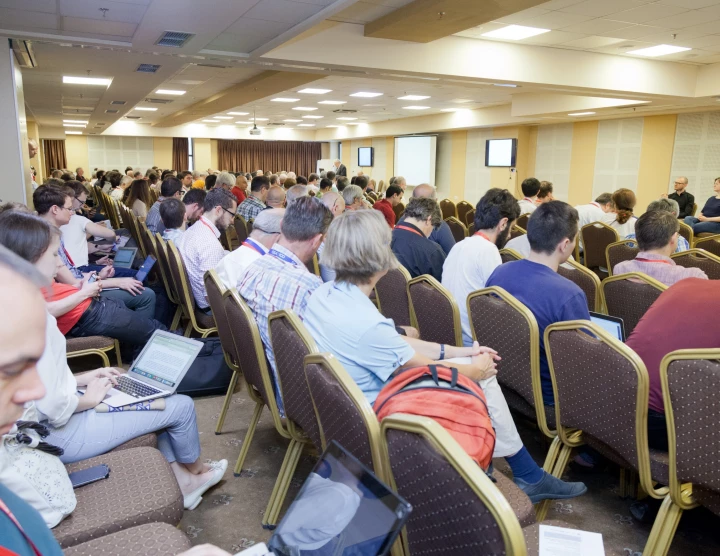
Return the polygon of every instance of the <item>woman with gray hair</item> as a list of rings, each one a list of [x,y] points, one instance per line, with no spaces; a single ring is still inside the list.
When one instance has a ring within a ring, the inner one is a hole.
[[[680,212],[679,204],[676,200],[668,198],[660,198],[649,203],[646,212],[661,211],[672,213],[677,219]],[[681,235],[679,235],[675,253],[686,251],[690,249],[689,241]],[[627,235],[624,239],[632,240],[636,240],[636,233],[634,230],[633,233]]]

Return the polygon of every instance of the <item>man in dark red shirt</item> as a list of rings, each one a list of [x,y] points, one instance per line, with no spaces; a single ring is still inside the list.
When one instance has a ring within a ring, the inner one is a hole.
[[[377,201],[373,206],[373,208],[382,212],[387,222],[391,229],[395,227],[395,214],[393,209],[402,199],[403,192],[401,188],[392,184],[386,191],[386,197]]]
[[[230,191],[237,200],[238,207],[247,197],[246,191],[248,187],[248,183],[247,180],[243,174],[239,174],[236,179],[236,183],[235,184]]]
[[[646,365],[650,384],[649,393],[648,438],[650,447],[667,451],[668,447],[667,430],[659,369],[661,361],[668,353],[681,349],[720,348],[720,327],[716,326],[717,316],[720,312],[720,281],[689,278],[678,282],[660,295],[634,329],[626,344],[636,352]]]

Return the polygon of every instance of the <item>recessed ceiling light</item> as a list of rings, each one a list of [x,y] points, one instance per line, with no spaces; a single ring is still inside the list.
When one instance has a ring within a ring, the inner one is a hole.
[[[424,100],[430,98],[430,96],[416,95],[405,95],[407,96],[398,97],[398,100],[404,100],[413,101]]]
[[[569,113],[568,116],[583,116],[592,115],[596,113],[597,112],[591,111],[587,111],[585,112]]]
[[[200,120],[204,123],[219,123],[219,120],[213,119],[206,119],[204,120]]]
[[[183,95],[187,92],[183,90],[181,90],[159,89],[157,91],[156,89],[156,94],[170,95],[179,96]]]
[[[298,127],[315,127],[315,124],[298,124]]]
[[[294,107],[291,109],[295,110],[300,111],[313,111],[317,110],[317,107]]]
[[[132,109],[134,110],[143,111],[157,111],[157,108],[151,107],[136,107]]]
[[[289,98],[285,98],[279,97],[277,98],[271,99],[272,102],[279,102],[290,103],[297,102],[301,99]]]
[[[88,124],[88,121],[82,120],[63,120],[64,123],[73,124]]]
[[[72,131],[69,130],[65,131],[66,136],[68,134],[76,135],[80,135],[83,133],[80,131]]]
[[[257,121],[267,121],[270,119],[266,118],[262,118],[258,117],[259,118],[253,118]]]
[[[237,121],[234,123],[239,124],[252,124],[252,122],[248,121]]]
[[[63,127],[72,127],[85,128],[86,126],[86,124],[79,124],[63,123]]]
[[[303,118],[310,119],[319,119],[323,118],[323,116],[315,115],[304,115]]]
[[[386,106],[385,104],[364,104],[363,107],[381,107]]]
[[[425,110],[431,108],[428,106],[405,106],[402,108],[406,109],[411,110]]]
[[[302,120],[298,119],[284,119],[283,122],[288,122],[293,123],[302,122]]]
[[[113,79],[83,77],[63,76],[63,84],[79,84],[88,85],[109,86]]]
[[[351,94],[348,96],[355,97],[372,98],[380,96],[384,93],[366,92],[358,92],[356,93]]]
[[[339,117],[338,120],[350,121],[357,120],[357,118],[353,117]]]
[[[319,101],[318,104],[337,105],[341,105],[346,103],[346,101],[337,101],[326,100],[322,101]]]
[[[546,29],[515,25],[511,25],[483,34],[480,36],[491,38],[510,40],[520,40],[545,33],[549,32],[550,30]]]
[[[453,99],[451,102],[455,103],[460,104],[472,103],[474,101],[470,99]]]
[[[325,127],[330,128],[337,128],[342,126],[334,125],[328,125]]]
[[[655,57],[691,50],[691,48],[661,44],[653,47],[644,48],[636,50],[628,51],[625,53],[629,54],[642,56]]]
[[[249,115],[249,113],[247,112],[229,112],[226,114],[233,116],[240,116]]]
[[[297,92],[299,93],[312,94],[326,94],[332,91],[333,90],[328,89],[310,88],[306,88],[299,91]]]
[[[232,117],[228,116],[215,116],[214,119],[223,120],[229,120],[233,119]]]
[[[499,87],[517,88],[519,86],[515,84],[501,83],[495,83],[492,85]]]

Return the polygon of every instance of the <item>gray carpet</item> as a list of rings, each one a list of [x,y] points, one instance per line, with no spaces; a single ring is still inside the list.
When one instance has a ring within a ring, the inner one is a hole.
[[[269,538],[270,532],[263,530],[260,523],[288,442],[275,432],[268,410],[263,415],[248,454],[241,477],[234,477],[230,469],[219,485],[207,493],[197,510],[185,513],[180,526],[194,544],[213,543],[232,553]],[[650,531],[650,526],[638,524],[631,518],[628,510],[632,501],[619,498],[619,475],[616,469],[590,476],[578,476],[569,471],[567,478],[586,481],[588,493],[580,498],[552,504],[547,519],[561,519],[581,529],[602,533],[607,555],[640,556]],[[239,452],[254,405],[247,397],[244,390],[234,395],[222,435],[214,435],[214,428],[222,403],[222,397],[196,399],[203,455],[207,459],[228,459],[232,468]],[[720,555],[720,519],[704,509],[696,509],[684,514],[670,551],[670,555]],[[547,447],[538,431],[520,425],[521,436],[536,460],[542,464]],[[292,483],[286,506],[298,491],[314,462],[314,457],[304,454]],[[498,471],[509,474],[504,460],[495,460]]]

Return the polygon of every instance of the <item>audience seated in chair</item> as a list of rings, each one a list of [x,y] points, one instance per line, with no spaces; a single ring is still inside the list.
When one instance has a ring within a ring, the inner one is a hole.
[[[605,223],[616,230],[621,239],[634,232],[635,223],[638,218],[633,215],[633,211],[636,204],[636,197],[634,192],[628,189],[623,188],[616,191],[612,194],[612,200],[613,208],[606,216],[603,221]]]
[[[239,206],[247,197],[248,182],[243,174],[238,174],[235,181],[235,185],[231,188],[230,192],[234,195]]]
[[[674,179],[674,191],[670,195],[666,194],[661,195],[664,198],[671,199],[677,202],[679,206],[679,211],[678,218],[683,220],[687,217],[692,215],[693,208],[695,203],[695,197],[686,190],[689,182],[687,177],[682,176]]]
[[[495,360],[500,357],[490,347],[481,347],[476,343],[469,347],[459,347],[426,342],[398,334],[392,320],[384,318],[369,298],[377,282],[398,263],[388,246],[391,233],[381,215],[374,211],[346,212],[330,224],[323,256],[337,274],[335,281],[323,284],[312,293],[303,314],[304,322],[320,350],[332,353],[341,363],[372,404],[385,383],[397,372],[405,368],[433,364],[447,358],[467,357],[471,360],[468,364],[452,363],[458,371],[479,382],[485,392],[490,413],[497,435],[494,456],[506,458],[513,471],[515,482],[535,502],[550,498],[570,498],[584,493],[586,489],[582,483],[565,483],[545,473],[533,460],[523,445],[496,379]]]
[[[402,201],[403,190],[398,187],[393,185],[386,190],[384,199],[380,199],[373,204],[373,209],[378,210],[382,213],[391,230],[395,225],[395,214],[392,208]]]
[[[200,189],[192,189],[183,196],[182,201],[185,206],[186,218],[187,225],[190,226],[194,224],[204,213],[204,204],[208,191]]]
[[[215,269],[220,279],[226,288],[236,289],[240,277],[248,266],[258,258],[266,254],[278,240],[281,228],[281,223],[286,209],[280,208],[263,210],[255,219],[252,231],[247,239],[236,249],[222,259]]]
[[[341,194],[345,202],[345,211],[363,210],[367,208],[365,202],[363,193],[361,188],[355,185],[349,185],[344,187]]]
[[[612,195],[609,193],[602,193],[594,200],[596,201],[587,204],[574,207],[577,210],[579,219],[578,224],[578,228],[580,229],[584,226],[593,222],[604,222],[607,218],[605,215],[612,210]]]
[[[331,212],[334,218],[345,212],[345,202],[343,198],[339,193],[332,191],[328,191],[322,196],[321,201]],[[321,278],[324,283],[335,279],[335,272],[322,261],[322,253],[324,246],[324,241],[317,250],[317,254],[319,261],[319,266]]]
[[[524,197],[519,203],[521,214],[530,214],[534,212],[538,205],[537,201],[541,188],[541,183],[537,178],[531,177],[524,180],[521,185],[521,189]]]
[[[678,218],[680,211],[677,201],[671,198],[661,198],[651,202],[647,208],[647,212],[654,211],[664,211],[669,212]],[[689,250],[690,246],[688,240],[678,233],[677,246],[674,253],[677,253]],[[627,235],[625,239],[636,239],[636,233],[634,232]],[[637,220],[635,226],[637,231]]]
[[[176,246],[183,259],[195,302],[198,309],[209,314],[210,308],[206,295],[204,276],[207,271],[215,268],[226,254],[219,240],[222,233],[232,224],[237,206],[236,199],[227,191],[221,188],[216,188],[207,193],[204,204],[204,212],[200,219],[184,233],[180,244]]]
[[[538,193],[536,202],[538,205],[544,203],[555,200],[553,193],[553,186],[552,182],[546,181],[540,181],[540,189]]]
[[[182,196],[182,184],[178,179],[168,175],[162,182],[160,189],[160,195],[158,199],[149,210],[146,218],[145,223],[149,231],[154,234],[159,232],[161,235],[164,230],[159,210],[161,203],[166,199],[174,197],[180,199]]]
[[[322,178],[319,183],[319,190],[316,195],[318,198],[322,198],[322,196],[332,190],[333,184],[332,180],[326,178]]]
[[[445,254],[440,246],[427,238],[442,221],[442,215],[437,201],[433,199],[413,197],[407,205],[402,222],[397,225],[392,232],[391,249],[395,256],[403,267],[407,269],[412,278],[427,274],[433,276],[436,280],[441,281]],[[390,190],[396,186],[390,186]]]
[[[458,303],[462,325],[463,345],[468,346],[472,345],[472,334],[468,317],[466,300],[469,294],[485,287],[488,279],[495,269],[502,264],[499,252],[507,243],[514,222],[520,215],[520,207],[512,193],[506,189],[493,188],[486,192],[476,206],[474,221],[476,233],[455,245],[444,263],[442,275],[442,285],[449,290]]]
[[[253,220],[260,212],[266,208],[265,202],[268,195],[268,191],[270,187],[269,178],[261,175],[253,177],[250,188],[250,193],[245,200],[238,206],[237,213],[244,218],[246,222]]]
[[[509,262],[495,269],[485,285],[502,287],[531,310],[537,321],[541,339],[546,327],[556,322],[590,318],[585,293],[574,283],[557,273],[558,266],[568,260],[574,250],[578,229],[578,215],[575,209],[562,201],[553,201],[540,205],[529,220],[527,234],[532,251],[527,259]],[[548,405],[554,405],[554,398],[545,348],[542,341],[540,347],[540,368],[544,403]]]
[[[303,185],[298,184],[291,187],[287,190],[286,197],[286,206],[293,202],[297,199],[301,197],[309,195],[307,187]]]
[[[164,229],[162,233],[162,238],[166,241],[173,241],[177,246],[180,242],[186,229],[187,219],[186,205],[178,199],[174,198],[170,198],[162,202],[160,206],[160,214]],[[200,191],[204,193],[204,191],[193,189],[187,195],[194,191]]]
[[[456,243],[455,239],[450,228],[446,222],[442,221],[439,225],[435,227],[429,237],[430,240],[438,244],[443,250],[447,257],[453,247]],[[430,198],[437,201],[436,188],[427,184],[420,184],[413,189],[412,198]],[[397,185],[404,191],[404,187],[397,184],[397,180],[402,179],[404,184],[404,178],[397,178],[393,185]],[[402,223],[405,217],[404,214],[397,223]]]
[[[268,191],[266,199],[266,210],[269,208],[284,208],[286,205],[286,192],[284,188],[276,185],[271,185]]]
[[[720,177],[714,181],[713,188],[715,196],[708,198],[701,212],[697,217],[691,216],[685,218],[685,223],[692,227],[694,234],[705,233],[720,234]]]

